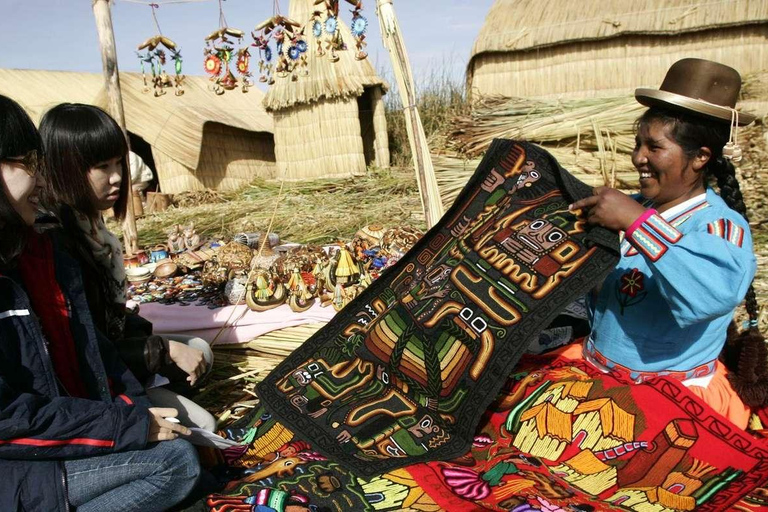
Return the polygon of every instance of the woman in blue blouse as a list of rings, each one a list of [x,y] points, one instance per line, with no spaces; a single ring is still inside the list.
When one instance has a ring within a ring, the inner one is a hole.
[[[752,283],[757,267],[745,207],[731,159],[740,157],[732,142],[737,125],[749,124],[755,117],[737,113],[734,108],[741,82],[738,72],[727,66],[698,59],[684,59],[672,65],[660,89],[636,89],[637,101],[650,107],[637,122],[636,144],[632,160],[639,173],[640,195],[631,197],[608,187],[595,188],[593,196],[574,203],[570,208],[586,210],[589,222],[624,233],[619,263],[602,285],[593,305],[592,332],[584,344],[583,356],[598,367],[622,371],[637,383],[660,374],[677,379],[722,414],[744,429],[749,417],[748,405],[763,405],[766,397],[765,345],[757,330],[757,305]],[[729,378],[718,358],[726,342],[734,311],[745,297],[752,329],[739,337],[732,335],[726,355],[734,360]],[[708,185],[716,180],[720,196]]]

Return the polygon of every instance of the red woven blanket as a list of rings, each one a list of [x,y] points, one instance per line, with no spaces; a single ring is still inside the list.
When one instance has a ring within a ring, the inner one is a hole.
[[[683,511],[768,510],[768,445],[729,423],[676,381],[661,378],[639,385],[621,381],[618,376],[602,374],[585,362],[554,356],[547,358],[524,357],[477,428],[472,449],[462,457],[449,461],[417,464],[369,478],[361,478],[318,455],[309,444],[294,440],[291,432],[261,409],[237,433],[255,435],[246,452],[235,463],[249,468],[242,479],[231,483],[227,492],[207,499],[212,510],[302,511],[307,510],[453,510],[554,511],[600,511],[604,510]],[[429,425],[417,426],[428,431]]]

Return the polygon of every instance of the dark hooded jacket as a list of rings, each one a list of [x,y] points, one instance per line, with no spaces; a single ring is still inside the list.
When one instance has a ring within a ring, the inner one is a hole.
[[[66,311],[84,384],[89,398],[73,398],[66,395],[57,381],[46,340],[18,274],[8,268],[0,273],[0,475],[0,510],[65,511],[69,510],[63,460],[141,449],[146,446],[149,428],[149,403],[140,384],[123,363],[109,340],[95,329],[88,307],[78,266],[74,260],[59,249],[59,234],[50,231],[40,237],[53,241],[45,244],[54,260],[56,282],[48,283],[52,293],[61,293],[65,299]]]

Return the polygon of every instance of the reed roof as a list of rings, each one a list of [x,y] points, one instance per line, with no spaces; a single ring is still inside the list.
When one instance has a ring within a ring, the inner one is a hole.
[[[567,43],[591,41],[628,35],[676,35],[718,28],[768,23],[768,0],[585,0],[577,2],[569,0],[552,0],[544,3],[539,0],[496,0],[489,13],[472,50],[472,60],[478,55],[488,52],[509,52],[528,51]]]
[[[127,129],[188,168],[197,169],[203,142],[203,130],[206,123],[213,122],[249,131],[273,133],[273,120],[260,104],[264,95],[259,89],[251,88],[247,94],[235,89],[219,97],[207,88],[209,83],[206,77],[187,76],[184,85],[185,94],[176,97],[170,88],[164,96],[154,97],[152,92],[144,93],[141,73],[120,73],[120,78]],[[95,105],[105,108],[107,104],[102,73],[89,73],[35,70],[1,69],[0,74],[0,93],[8,96],[19,102],[37,123],[48,109],[62,102],[75,102]]]
[[[267,111],[286,109],[298,104],[306,104],[324,99],[358,97],[362,95],[365,87],[380,86],[386,91],[389,87],[377,73],[368,59],[357,60],[354,40],[348,27],[340,17],[338,25],[343,39],[349,49],[336,52],[340,59],[334,63],[329,58],[329,52],[322,56],[317,55],[317,45],[310,20],[315,9],[312,0],[291,0],[289,18],[301,24],[306,24],[304,35],[308,48],[306,53],[308,76],[299,76],[295,82],[289,77],[275,77],[275,82],[267,93],[263,103]],[[372,23],[373,12],[365,14]]]

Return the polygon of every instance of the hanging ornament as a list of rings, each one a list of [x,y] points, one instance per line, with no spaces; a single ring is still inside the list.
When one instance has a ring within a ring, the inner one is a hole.
[[[157,97],[166,94],[165,88],[174,88],[177,96],[184,94],[183,86],[184,76],[182,72],[182,60],[180,51],[172,40],[159,34],[148,39],[138,46],[137,53],[140,62],[144,87],[143,92],[154,90],[154,96]],[[170,76],[165,69],[167,62],[166,52],[169,53],[174,64],[174,76]],[[147,76],[146,65],[148,65],[152,77]]]
[[[222,0],[219,0],[219,22],[220,28],[210,34],[205,38],[206,44],[204,51],[204,62],[205,70],[210,76],[211,88],[218,96],[229,90],[233,90],[239,86],[242,92],[246,93],[253,84],[251,80],[252,76],[250,69],[250,54],[247,46],[241,46],[245,32],[227,26],[222,7]],[[235,71],[238,76],[236,77],[229,64],[235,60]]]
[[[305,55],[307,46],[302,31],[296,30],[302,27],[295,21],[280,15],[275,15],[256,26],[251,34],[254,40],[253,46],[258,48],[260,56],[259,66],[261,82],[274,83],[274,75],[283,78],[291,75],[294,80],[298,79],[293,73],[298,68],[306,69],[307,65]]]
[[[365,41],[366,34],[368,26],[368,20],[361,14],[362,8],[361,2],[358,2],[353,11],[352,10],[353,16],[350,28],[351,32],[354,38],[357,51],[355,57],[358,60],[362,60],[366,58],[368,54],[363,50],[367,44]]]
[[[339,61],[338,51],[347,50],[347,45],[343,40],[339,26],[339,0],[314,0],[314,5],[320,8],[313,13],[312,21],[313,27],[313,32],[318,41],[318,55],[322,56],[326,53],[322,47],[324,43],[325,50],[330,50],[330,61],[335,62]],[[344,0],[355,8],[351,11],[353,16],[350,29],[354,38],[357,51],[355,56],[357,60],[366,59],[367,53],[362,49],[366,46],[365,35],[368,25],[368,21],[362,14],[362,1],[354,0]]]
[[[250,79],[252,75],[249,69],[249,58],[248,47],[236,48],[241,43],[245,32],[225,26],[206,36],[206,47],[204,51],[204,58],[205,71],[210,74],[211,88],[218,96],[229,90],[233,90],[239,86],[243,92],[247,92],[252,83]],[[240,78],[235,76],[230,66],[234,59],[236,63],[235,69]]]
[[[152,3],[150,5],[154,22],[158,35],[149,38],[139,45],[136,53],[140,63],[145,94],[153,89],[155,97],[165,95],[165,88],[174,88],[177,96],[184,94],[183,85],[185,77],[182,73],[182,59],[180,50],[172,40],[162,35],[156,15],[155,10],[160,5]],[[170,76],[165,69],[167,60],[166,51],[169,55],[174,64],[174,75]],[[147,65],[152,77],[147,76]]]
[[[272,85],[277,77],[286,79],[289,75],[294,82],[301,76],[309,76],[308,54],[310,50],[305,34],[309,34],[315,41],[314,51],[319,58],[328,55],[330,62],[337,62],[340,58],[338,52],[347,50],[347,45],[343,39],[340,28],[339,5],[341,0],[313,0],[314,10],[309,20],[303,25],[281,15],[277,14],[257,25],[251,33],[254,42],[252,46],[259,49],[259,81]],[[356,52],[355,59],[360,60],[367,58],[365,37],[368,27],[368,21],[362,14],[362,2],[355,0],[343,0],[353,6],[352,14],[351,31],[355,41]]]

